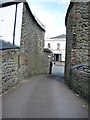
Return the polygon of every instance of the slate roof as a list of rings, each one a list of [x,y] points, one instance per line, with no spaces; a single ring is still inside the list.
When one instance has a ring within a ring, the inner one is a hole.
[[[0,40],[0,50],[11,49],[19,49],[19,46],[15,45],[12,44],[12,43],[2,40]]]
[[[62,38],[66,38],[66,35],[64,34],[62,35],[60,35],[55,37],[49,38],[52,39],[57,39]]]

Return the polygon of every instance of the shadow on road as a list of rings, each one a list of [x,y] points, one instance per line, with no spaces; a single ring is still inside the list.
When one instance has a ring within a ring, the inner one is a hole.
[[[47,78],[49,78],[53,80],[55,80],[59,82],[64,83],[64,65],[56,64],[52,67],[52,74],[47,76]]]
[[[3,118],[12,118],[87,118],[88,114],[88,109],[82,107],[82,105],[87,106],[88,106],[87,102],[86,102],[79,97],[78,97],[63,83],[64,81],[64,66],[55,65],[53,68],[53,70],[52,74],[39,75],[28,79],[27,82],[22,82],[18,87],[14,88],[13,88],[5,94],[3,95],[2,114]]]
[[[45,77],[48,79],[50,79],[55,80],[62,83],[66,83],[64,81],[64,76],[54,75],[52,74]]]
[[[64,66],[66,65],[59,64],[55,64],[54,66],[53,64],[52,71],[52,75],[64,76]]]

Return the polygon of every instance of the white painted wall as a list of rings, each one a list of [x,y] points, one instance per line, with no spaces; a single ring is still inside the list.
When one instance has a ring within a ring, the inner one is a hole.
[[[54,54],[62,54],[62,61],[65,61],[65,51],[66,43],[66,39],[65,38],[61,38],[59,39],[46,39],[45,42],[45,48],[48,48],[48,43],[52,44],[51,45],[50,51],[51,50],[52,50]],[[58,42],[60,45],[60,50],[57,50],[57,46]]]

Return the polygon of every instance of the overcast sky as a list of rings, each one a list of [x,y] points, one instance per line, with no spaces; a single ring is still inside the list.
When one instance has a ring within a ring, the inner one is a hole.
[[[45,25],[46,29],[46,32],[45,37],[48,38],[46,37],[51,37],[63,34],[66,34],[65,21],[66,12],[69,5],[70,0],[27,0],[29,4],[33,14],[35,14],[41,22]],[[7,41],[8,41],[12,42],[13,40],[13,31],[14,27],[15,11],[15,5],[7,7],[3,8],[0,8],[0,34],[1,38]],[[17,17],[16,36],[16,41],[15,43],[19,45],[20,43],[20,30],[21,22],[22,20],[20,19],[22,15],[21,12],[22,14],[22,5],[20,5],[22,4],[18,5],[18,13]]]

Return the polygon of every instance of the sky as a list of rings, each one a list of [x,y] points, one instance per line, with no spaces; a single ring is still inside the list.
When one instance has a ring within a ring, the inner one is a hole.
[[[6,41],[13,43],[13,36],[14,26],[15,16],[15,12],[16,6],[14,5],[10,5],[12,6],[0,8],[0,38]],[[22,16],[22,3],[21,3],[18,5],[17,14],[16,28],[15,35],[15,43],[16,45],[20,45],[21,30],[22,18],[21,20]]]
[[[70,0],[27,0],[27,1],[29,4],[31,10],[33,14],[35,14],[38,18],[45,26],[46,30],[45,34],[45,38],[47,38],[57,36],[62,34],[66,34],[65,22],[65,18],[67,10],[67,9],[69,5]],[[8,7],[2,8],[0,8],[0,38],[1,38],[6,41],[8,41],[12,43],[13,43],[13,31],[14,27],[15,11],[15,5],[13,5]],[[22,18],[21,20],[22,13],[21,15],[22,11],[22,4],[19,4],[18,6],[17,19],[15,36],[15,44],[20,45],[21,28]]]
[[[65,22],[65,18],[68,6],[69,6],[70,0],[37,0],[39,2],[36,2],[36,0],[27,0],[29,3],[29,5],[32,7],[30,7],[32,11],[39,19],[45,26],[46,28],[46,32],[45,37],[48,38],[46,37],[51,37],[63,34],[66,34]]]

